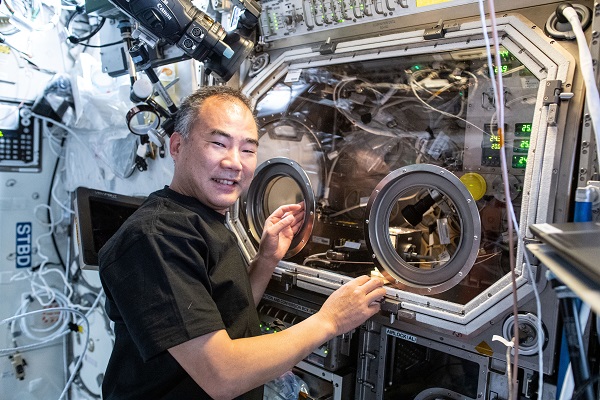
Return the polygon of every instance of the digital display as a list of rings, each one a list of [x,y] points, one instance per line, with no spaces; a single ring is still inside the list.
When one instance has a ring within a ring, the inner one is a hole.
[[[485,124],[484,127],[485,134],[481,144],[482,151],[481,160],[481,165],[488,167],[496,167],[500,166],[500,159],[501,139],[499,134],[498,136],[498,128],[496,124]],[[506,130],[506,124],[505,127]]]
[[[500,137],[497,135],[490,135],[488,138],[487,143],[483,146],[489,148],[493,150],[500,150],[501,146],[500,141]]]
[[[500,166],[500,154],[498,150],[493,150],[489,148],[483,148],[482,151],[481,165],[483,166],[490,167],[496,167]]]
[[[0,104],[0,138],[18,138],[20,133],[20,116],[18,107],[11,105]]]
[[[500,51],[499,54],[502,60],[506,61],[507,60],[513,60],[514,58],[510,52],[508,50],[504,49]]]
[[[17,130],[5,129],[0,129],[0,140],[4,138],[8,139],[12,139],[19,138],[21,131]]]
[[[527,153],[529,150],[530,145],[530,141],[527,137],[527,139],[515,139],[513,143],[513,152],[516,153]]]
[[[515,126],[515,136],[530,136],[532,131],[532,123],[516,123]]]
[[[502,64],[500,67],[501,72],[504,76],[509,69],[509,65],[507,64]],[[498,72],[498,67],[496,66],[494,66],[493,71],[494,69],[494,74],[497,74]]]
[[[482,155],[481,162],[483,166],[495,167],[500,165],[500,151],[501,147],[499,135],[490,134],[484,137],[481,145],[482,151]]]
[[[526,168],[527,164],[527,156],[521,155],[513,155],[512,160],[512,168],[521,169],[522,169]]]
[[[484,136],[481,147],[485,149],[500,150],[501,146],[500,136],[497,133],[497,125],[493,124],[484,124],[484,131],[488,134]]]

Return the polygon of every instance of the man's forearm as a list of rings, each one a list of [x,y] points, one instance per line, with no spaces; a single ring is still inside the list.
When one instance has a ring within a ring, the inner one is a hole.
[[[283,331],[274,334],[231,340],[225,331],[219,331],[192,340],[168,350],[198,384],[214,399],[230,399],[275,378],[291,368],[316,348],[331,338],[335,333],[334,327],[325,319],[319,315],[315,315]]]
[[[272,276],[274,270],[278,262],[274,260],[265,260],[258,255],[250,262],[249,271],[249,276],[253,297],[256,305],[258,305],[267,286]]]

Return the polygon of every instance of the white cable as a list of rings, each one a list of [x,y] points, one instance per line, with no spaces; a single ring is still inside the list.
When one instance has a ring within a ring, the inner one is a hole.
[[[29,31],[47,31],[53,29],[60,23],[60,18],[62,7],[61,2],[56,0],[45,0],[26,5],[27,1],[19,1],[17,5],[14,1],[11,1],[11,23],[17,26],[20,30]],[[27,9],[31,9],[32,16],[28,15]],[[48,16],[50,9],[53,13]]]
[[[600,97],[595,80],[592,57],[577,13],[573,7],[569,6],[564,8],[562,12],[569,22],[575,35],[578,44],[580,69],[586,89],[585,96],[589,114],[594,132],[598,159],[600,161]]]
[[[20,319],[19,324],[22,333],[30,339],[35,340],[51,340],[57,337],[56,333],[66,327],[68,323],[62,312],[57,318],[56,322],[52,323],[46,329],[30,329],[27,319]],[[54,298],[50,304],[51,305],[55,304],[59,307],[69,307],[69,300],[60,292],[54,291],[50,294],[46,289],[41,289],[36,293],[23,293],[22,296],[21,304],[15,316],[26,314],[29,312],[29,306],[32,304],[34,296],[37,299],[43,296]],[[57,307],[49,307],[38,301],[38,303],[42,306],[44,311],[48,313],[54,313]],[[39,335],[39,333],[44,333],[44,336]],[[49,334],[45,334],[48,332],[53,332]]]
[[[48,140],[49,147],[51,151],[57,158],[61,157],[61,148],[58,149],[58,151],[54,149],[53,145],[60,145],[60,143],[62,139],[60,139],[53,134],[50,130],[50,129],[46,124],[42,124],[42,131],[44,135]],[[56,130],[57,127],[52,126]]]
[[[430,105],[424,100],[419,96],[415,88],[419,84],[413,85],[414,80],[412,75],[410,81],[411,85],[411,88],[415,97],[423,104],[428,108],[432,109],[434,111],[451,118],[457,119],[471,126],[475,129],[479,131],[483,131],[480,127],[465,119],[460,117],[460,116],[449,113],[436,108]]]
[[[361,203],[356,205],[348,207],[342,210],[336,212],[330,215],[327,216],[329,217],[335,217],[345,213],[359,208],[366,207],[367,203]]]
[[[75,214],[74,210],[67,205],[63,204],[57,197],[55,191],[55,190],[58,186],[58,180],[56,179],[54,184],[52,188],[51,189],[51,194],[52,198],[59,206],[62,209],[67,213],[72,215]],[[55,224],[57,225],[64,219],[62,215],[61,216],[61,220]],[[66,199],[66,203],[70,202]]]
[[[521,250],[525,260],[529,278],[534,294],[536,303],[538,339],[537,341],[539,374],[538,375],[538,398],[543,398],[543,345],[540,334],[543,332],[541,303],[540,296],[535,283],[529,258],[524,246],[523,238],[521,236],[514,209],[510,200],[510,193],[506,157],[504,149],[504,143],[502,143],[502,148],[500,149],[502,173],[506,198],[507,209],[509,213],[511,221],[517,234],[517,244]],[[495,14],[493,11],[493,0],[490,3],[490,9],[492,32],[494,35],[494,41],[496,60],[498,71],[498,82],[494,79],[490,80],[495,94],[498,113],[498,126],[504,129],[504,100],[502,82],[501,65],[499,53],[499,40],[495,26]],[[484,6],[483,5],[483,0],[479,0],[480,17],[482,25],[482,29],[487,51],[488,65],[490,76],[494,77],[493,64],[491,57],[491,47],[486,27]],[[509,399],[513,395],[512,390],[509,394]],[[511,382],[509,375],[509,387]]]
[[[87,346],[82,346],[82,352],[76,363],[70,376],[58,400],[63,399],[74,379],[79,369],[87,351]],[[82,319],[76,324],[78,325],[82,322],[84,322],[86,326],[86,340],[82,343],[89,343],[90,329],[89,321],[85,314],[78,310],[65,307],[54,308],[57,311],[64,311],[79,315]],[[45,312],[48,310],[37,310],[4,319],[0,321],[0,325],[35,314]],[[0,354],[4,353],[8,350],[15,352],[18,348],[13,349],[0,349]],[[61,331],[61,336],[70,332],[70,330]],[[21,346],[24,348],[27,346]]]
[[[101,161],[112,173],[118,176],[119,174],[113,170],[111,163],[106,160],[101,153],[97,153],[90,148],[89,145],[84,142],[76,131],[65,125],[50,118],[34,113],[32,113],[33,116],[47,122],[49,122],[57,126],[62,128],[75,138],[83,147],[89,151],[93,159],[97,159]]]
[[[63,219],[62,214],[58,223],[54,222],[54,218],[51,208],[45,204],[39,204],[34,209],[34,215],[36,215],[38,208],[46,208],[49,212],[50,223],[48,223],[38,220],[41,224],[49,225],[49,231],[36,237],[35,243],[38,250],[38,256],[42,258],[42,261],[38,270],[34,273],[29,272],[23,276],[14,275],[10,280],[17,280],[31,278],[30,285],[32,289],[32,294],[41,305],[46,306],[51,305],[55,298],[55,290],[48,285],[44,277],[47,273],[58,273],[69,292],[68,297],[70,298],[73,292],[72,288],[66,279],[66,275],[57,269],[47,269],[47,265],[49,258],[42,252],[41,239],[52,235],[55,226]],[[39,291],[35,288],[40,288],[44,289],[44,293],[49,298],[47,302],[43,301],[39,295]],[[36,280],[36,279],[42,283],[40,285]]]
[[[98,305],[104,294],[102,288],[97,295],[94,301],[85,314],[76,308],[84,309],[89,307],[78,305],[74,305],[70,307],[56,307],[49,309],[44,309],[36,310],[24,313],[22,312],[30,302],[25,298],[18,312],[15,316],[0,321],[0,325],[10,323],[11,329],[11,333],[15,336],[14,328],[16,320],[20,320],[20,327],[22,332],[28,335],[32,340],[40,340],[36,343],[4,349],[0,349],[0,356],[21,352],[35,350],[55,344],[54,341],[64,337],[72,331],[68,326],[69,322],[69,318],[64,318],[64,322],[58,331],[53,334],[41,338],[30,333],[23,321],[25,321],[25,317],[50,311],[60,311],[61,317],[65,311],[79,315],[80,319],[75,323],[80,326],[83,321],[86,325],[86,338],[84,343],[89,342],[90,331],[88,318]],[[59,398],[59,400],[63,398],[74,379],[81,365],[83,359],[87,350],[87,346],[83,346],[83,350],[64,389]],[[63,303],[71,304],[65,296],[60,293],[56,297]]]

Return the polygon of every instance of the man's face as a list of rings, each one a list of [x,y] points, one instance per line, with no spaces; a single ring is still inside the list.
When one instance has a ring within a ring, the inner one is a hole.
[[[170,151],[175,163],[175,170],[171,188],[179,193],[196,198],[210,208],[224,214],[228,209],[250,185],[257,163],[258,134],[255,122],[250,110],[238,100],[224,100],[212,97],[205,100],[199,112],[199,121],[193,128],[188,138],[184,140],[177,131],[171,136]]]

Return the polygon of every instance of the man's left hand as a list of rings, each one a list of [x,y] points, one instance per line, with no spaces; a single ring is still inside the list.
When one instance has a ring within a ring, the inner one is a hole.
[[[265,222],[260,244],[258,254],[264,261],[275,264],[279,262],[288,250],[294,236],[300,229],[303,223],[305,213],[304,210],[304,202],[300,202],[302,203],[285,205],[281,206],[270,215]]]

